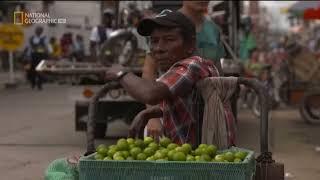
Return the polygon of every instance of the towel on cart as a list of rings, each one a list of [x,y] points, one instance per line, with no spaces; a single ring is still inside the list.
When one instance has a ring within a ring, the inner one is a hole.
[[[234,77],[208,77],[196,84],[198,89],[199,89],[204,100],[204,107],[202,129],[201,139],[201,143],[208,144],[212,144],[216,145],[220,149],[225,149],[235,144],[235,119],[232,112],[231,108],[230,99],[236,90],[238,85],[238,78]]]

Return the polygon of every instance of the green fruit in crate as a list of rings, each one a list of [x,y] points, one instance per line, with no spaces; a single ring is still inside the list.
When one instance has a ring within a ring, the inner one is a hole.
[[[182,152],[177,152],[175,153],[174,153],[173,157],[173,161],[186,161],[186,155]]]
[[[182,147],[185,154],[189,154],[191,152],[192,148],[192,146],[190,144],[186,143],[181,146]]]
[[[235,158],[233,162],[238,163],[242,162],[242,160],[238,158]]]
[[[107,156],[108,154],[108,149],[105,145],[105,147],[100,147],[96,149],[98,149],[97,153],[101,154],[103,156]]]
[[[122,151],[120,151],[116,152],[112,157],[113,157],[114,160],[116,156],[119,156],[124,157]]]
[[[131,156],[129,156],[125,159],[128,160],[133,160],[135,159]]]
[[[200,161],[200,156],[198,155],[196,156],[195,157],[195,161]]]
[[[175,143],[170,143],[167,147],[168,150],[172,150],[176,148],[177,147],[179,146]]]
[[[171,140],[167,137],[164,137],[160,138],[159,144],[163,147],[167,147],[171,142]]]
[[[107,149],[109,148],[105,145],[103,144],[99,144],[101,145],[97,146],[96,151],[97,152],[101,151],[101,149]]]
[[[127,140],[122,138],[123,139],[119,139],[117,142],[117,149],[121,151],[124,150],[128,150],[129,148],[129,146]]]
[[[138,147],[143,148],[144,146],[144,144],[143,140],[139,139],[136,139],[134,144]]]
[[[153,149],[154,151],[158,150],[158,144],[154,142],[152,142],[147,146]]]
[[[144,149],[143,152],[144,153],[149,157],[153,155],[155,152],[153,148],[152,147],[148,147]]]
[[[192,156],[196,156],[194,149],[193,151],[192,149],[190,153]]]
[[[171,160],[169,161],[173,160],[173,156],[176,152],[176,150],[170,150],[167,155],[169,160]]]
[[[147,158],[146,154],[142,153],[139,153],[136,158],[138,160],[146,160]]]
[[[158,150],[160,150],[167,149],[165,147],[159,146]]]
[[[208,161],[206,162],[211,161],[211,157],[207,154],[204,154],[200,156],[200,160],[203,161]]]
[[[217,154],[219,155],[216,155],[214,159],[218,162],[224,162],[224,160],[225,160],[223,155],[221,154]]]
[[[96,153],[98,154],[95,154],[94,159],[97,160],[103,160],[104,158],[104,156],[100,154]]]
[[[114,160],[110,157],[108,156],[103,159],[104,160]]]
[[[123,157],[126,158],[130,156],[130,155],[129,151],[121,151]]]
[[[187,155],[186,160],[187,161],[195,161],[195,157],[191,155]]]
[[[165,154],[166,158],[167,157],[169,150],[167,149],[161,149],[160,152],[164,154]]]
[[[145,160],[149,161],[152,161],[157,160],[152,156],[149,157]]]
[[[211,157],[214,157],[215,156],[217,151],[217,147],[214,145],[210,145],[207,147],[207,151]]]
[[[154,158],[157,159],[162,159],[166,157],[166,155],[160,151],[158,151],[154,154]]]
[[[247,154],[248,153],[243,151],[239,151],[234,154],[235,158],[237,158],[243,160],[246,158]]]
[[[111,145],[107,148],[112,149],[116,149],[117,151],[117,146],[115,145]]]
[[[201,144],[197,147],[200,148],[207,148],[209,146],[206,144]]]
[[[224,159],[230,162],[233,162],[235,158],[233,153],[231,152],[228,152],[224,153]]]
[[[115,148],[111,148],[110,150],[109,148],[108,154],[107,152],[108,156],[113,157],[113,156],[117,151],[117,149]]]
[[[154,140],[152,137],[147,137],[149,136],[145,137],[144,138],[144,143],[146,146],[155,141]]]
[[[134,144],[129,144],[129,149],[131,149],[135,147],[138,147]]]
[[[142,151],[140,147],[135,147],[130,150],[130,155],[135,158],[136,158],[138,154],[142,152]]]
[[[121,156],[116,156],[112,158],[115,160],[125,160],[125,158]]]
[[[194,152],[195,155],[197,156],[201,156],[202,154],[202,150],[199,148],[197,148]]]
[[[177,152],[181,152],[185,153],[183,148],[179,146],[180,147],[176,147],[175,149]]]
[[[135,140],[132,138],[128,138],[126,139],[128,144],[129,144],[129,146],[132,144],[134,144]]]

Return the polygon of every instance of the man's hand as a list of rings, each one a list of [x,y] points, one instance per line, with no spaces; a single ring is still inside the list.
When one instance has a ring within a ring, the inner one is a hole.
[[[105,73],[105,79],[108,80],[116,80],[117,78],[117,73],[120,71],[124,70],[124,67],[123,66],[119,64],[114,64],[116,65],[112,65]]]
[[[150,119],[147,125],[147,135],[152,137],[158,141],[159,141],[160,136],[163,134],[162,127],[161,123],[159,118],[152,118],[154,119]]]
[[[147,123],[148,123],[149,119],[162,117],[163,115],[162,111],[158,106],[154,106],[144,110],[137,114],[130,126],[129,131],[129,135],[130,137],[134,137],[137,135],[140,137],[144,136],[143,135],[143,130]]]

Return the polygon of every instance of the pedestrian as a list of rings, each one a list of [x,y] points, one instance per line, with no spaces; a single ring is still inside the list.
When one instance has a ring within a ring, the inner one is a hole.
[[[84,45],[83,38],[81,35],[77,34],[76,37],[76,39],[74,45],[74,56],[77,62],[81,62],[84,61],[85,54],[84,50],[85,51]]]
[[[61,51],[61,55],[62,59],[65,59],[71,61],[73,53],[74,45],[74,44],[72,36],[73,36],[71,32],[68,32],[63,34],[60,40]]]
[[[90,39],[90,53],[92,61],[97,61],[97,57],[99,54],[101,46],[108,38],[113,30],[114,11],[111,9],[105,9],[103,12],[103,23],[100,25],[94,27],[91,32]]]
[[[163,127],[161,131],[174,142],[179,144],[188,143],[195,144],[197,140],[196,131],[197,127],[195,121],[200,121],[200,110],[203,105],[200,101],[201,97],[195,85],[201,80],[207,77],[218,76],[218,71],[212,62],[194,54],[196,50],[196,28],[192,21],[180,12],[165,11],[153,18],[142,20],[138,27],[138,33],[143,36],[150,36],[150,48],[152,56],[157,63],[160,70],[164,72],[156,81],[150,81],[140,77],[131,72],[125,70],[122,65],[113,65],[106,73],[107,80],[118,80],[124,89],[134,98],[140,102],[147,104],[153,105],[153,107],[141,112],[131,126],[130,131],[131,136],[138,129],[145,126],[149,119],[154,118],[161,118],[163,123]]]
[[[49,58],[48,57],[48,45],[45,34],[44,36],[43,33],[43,28],[39,26],[35,28],[35,33],[34,35],[30,37],[29,41],[30,51],[31,63],[29,75],[31,83],[31,88],[33,89],[37,86],[38,90],[42,90],[43,78],[36,70],[36,66],[40,63],[41,60]]]
[[[50,59],[57,60],[60,58],[61,50],[60,45],[57,40],[56,37],[51,37],[49,41],[48,49],[49,51],[49,55]]]
[[[224,47],[221,40],[221,31],[219,27],[206,15],[209,1],[183,1],[183,5],[181,9],[177,10],[186,16],[195,24],[196,28],[196,49],[195,53],[200,56],[207,59],[211,60],[215,65],[218,69],[220,74],[222,74],[221,66],[220,62],[220,58],[224,57],[225,55]],[[161,73],[158,69],[157,64],[153,57],[148,53],[145,60],[144,64],[142,77],[149,80],[155,80]],[[148,124],[146,129],[147,135],[155,137],[159,137],[159,130],[161,126],[159,119],[151,119]]]

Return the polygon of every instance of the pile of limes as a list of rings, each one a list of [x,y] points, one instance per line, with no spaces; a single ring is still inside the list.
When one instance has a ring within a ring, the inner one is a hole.
[[[243,151],[225,151],[222,153],[218,153],[215,145],[200,144],[196,149],[192,149],[191,145],[186,143],[186,144],[179,145],[172,142],[169,138],[165,137],[161,138],[157,144],[152,137],[144,137],[144,139],[138,139],[128,138],[126,139],[122,138],[118,140],[116,144],[108,146],[102,144],[97,147],[95,157],[96,160],[135,160],[158,161],[191,161],[214,162],[242,162],[245,158],[247,156],[247,152]]]

